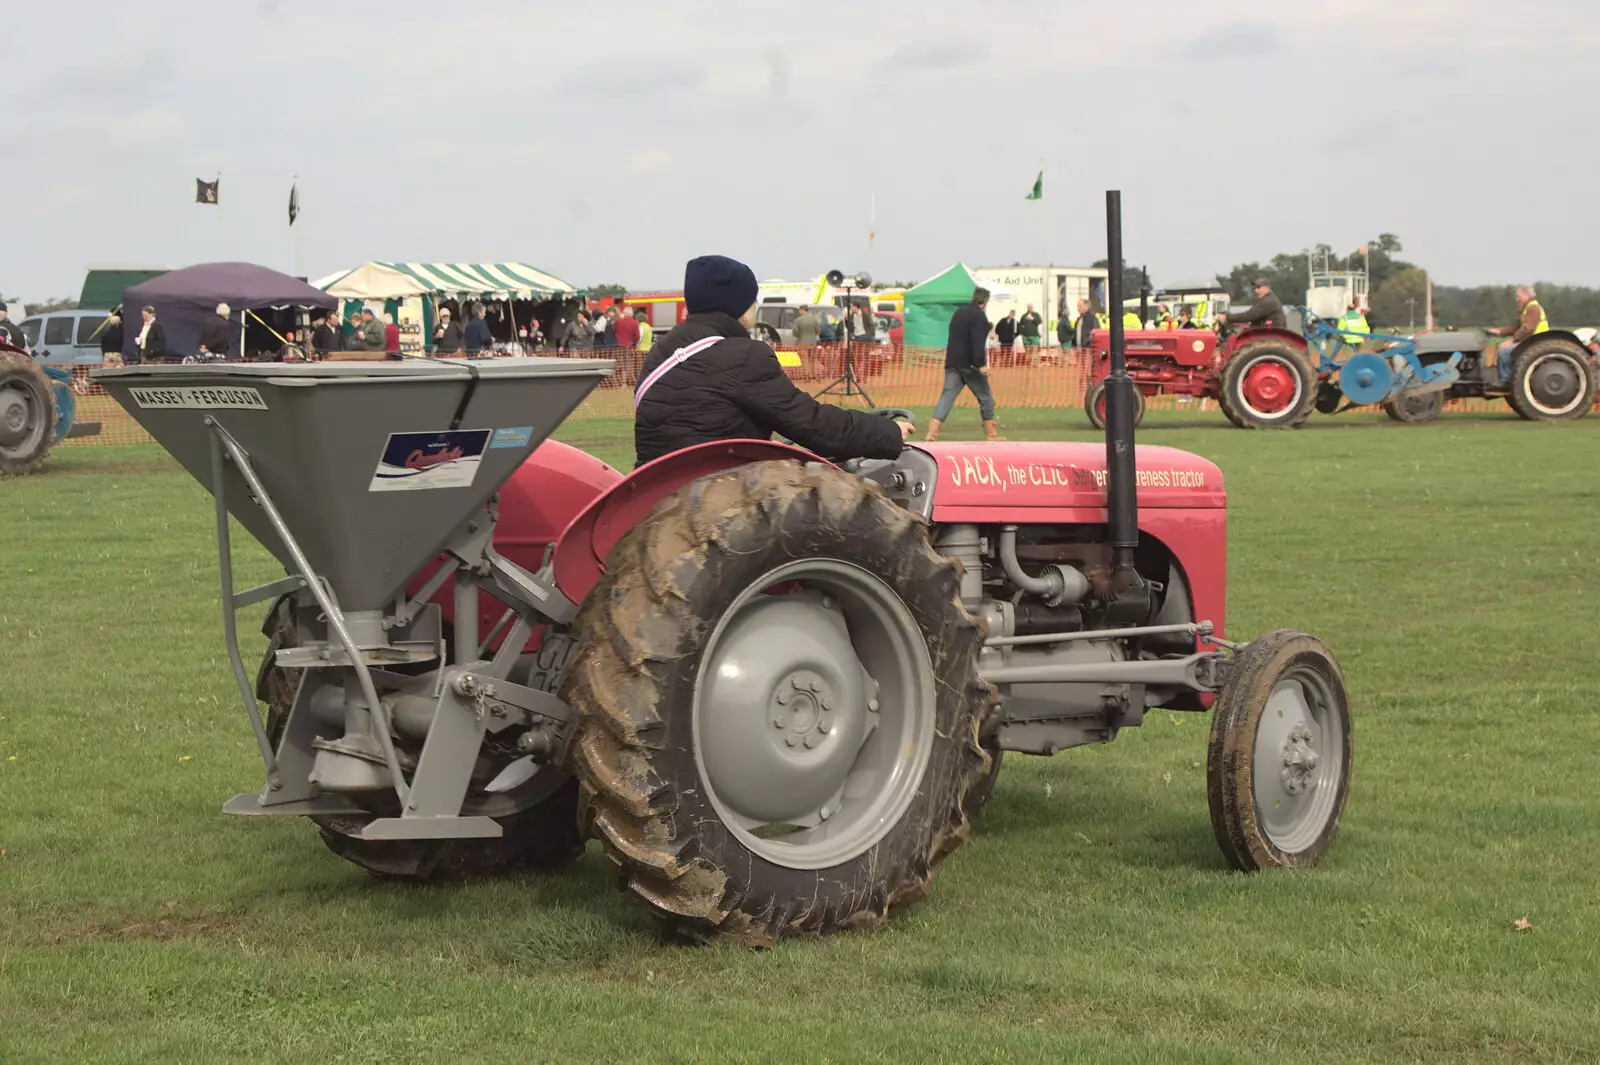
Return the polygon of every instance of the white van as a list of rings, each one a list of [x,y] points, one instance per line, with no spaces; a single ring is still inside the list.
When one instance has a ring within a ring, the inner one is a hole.
[[[68,368],[76,366],[100,366],[103,361],[101,346],[102,335],[108,319],[108,312],[101,310],[61,310],[27,317],[18,323],[33,356],[41,363]]]

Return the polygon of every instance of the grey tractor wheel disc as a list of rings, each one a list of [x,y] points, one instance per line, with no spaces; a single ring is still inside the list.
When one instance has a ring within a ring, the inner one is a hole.
[[[1294,668],[1282,677],[1274,687],[1259,722],[1255,738],[1252,781],[1256,808],[1262,830],[1275,847],[1289,853],[1302,852],[1315,843],[1337,809],[1345,746],[1343,717],[1334,709],[1334,698],[1322,676],[1309,669]]]
[[[743,846],[776,865],[807,870],[831,867],[861,855],[882,839],[899,821],[917,794],[933,748],[936,700],[931,662],[916,622],[888,585],[861,567],[819,557],[785,564],[753,583],[722,615],[705,648],[693,705],[696,763],[710,802]],[[802,591],[770,596],[764,590],[797,581]]]

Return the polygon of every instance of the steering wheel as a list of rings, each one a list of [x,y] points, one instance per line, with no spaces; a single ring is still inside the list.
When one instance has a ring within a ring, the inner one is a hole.
[[[901,408],[877,408],[872,411],[873,414],[895,420],[903,420],[915,427],[916,421],[914,413],[907,409]]]

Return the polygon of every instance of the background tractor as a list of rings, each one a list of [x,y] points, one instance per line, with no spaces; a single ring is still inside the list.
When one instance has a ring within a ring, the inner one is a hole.
[[[588,836],[600,839],[628,890],[680,933],[768,945],[782,937],[871,928],[929,889],[934,866],[966,837],[1008,751],[1043,755],[1113,739],[1155,707],[1213,713],[1207,772],[1212,826],[1226,859],[1239,870],[1309,866],[1324,854],[1339,827],[1353,757],[1349,699],[1335,659],[1312,635],[1282,630],[1245,643],[1224,639],[1226,515],[1222,475],[1210,461],[1165,447],[1133,447],[1132,385],[1120,362],[1121,334],[1114,335],[1107,443],[952,443],[908,446],[897,459],[833,463],[769,440],[713,443],[668,455],[625,476],[546,437],[611,370],[607,361],[562,359],[136,367],[99,371],[95,378],[215,495],[227,654],[266,769],[262,788],[225,804],[232,815],[312,817],[332,850],[382,876],[477,875],[570,861]],[[230,514],[285,566],[284,578],[243,592],[233,588]],[[270,652],[252,679],[234,629],[237,608],[270,601]],[[1120,219],[1110,194],[1112,285],[1120,275]]]
[[[98,425],[75,425],[76,405],[70,368],[42,365],[22,349],[0,342],[0,476],[28,474],[38,469],[56,442],[89,431],[98,431]]]

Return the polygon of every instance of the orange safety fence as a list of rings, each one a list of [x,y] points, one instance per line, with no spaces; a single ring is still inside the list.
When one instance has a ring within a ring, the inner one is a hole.
[[[1082,412],[1084,393],[1093,379],[1094,359],[1088,350],[1042,347],[1006,353],[990,348],[991,384],[1002,422],[1005,410],[1038,409]],[[860,346],[852,348],[852,365],[858,380],[878,407],[931,407],[938,399],[944,383],[944,348],[876,346],[863,356]],[[74,371],[73,389],[77,396],[77,422],[89,431],[63,442],[60,446],[112,446],[153,442],[151,437],[81,369]],[[632,394],[646,355],[643,351],[585,350],[573,352],[539,352],[544,356],[615,359],[617,369],[567,420],[632,418]],[[804,352],[780,346],[779,359],[798,387],[815,394],[841,376],[844,362],[842,345],[819,344]],[[1215,410],[1215,401],[1187,396],[1162,395],[1145,398],[1148,410]],[[1505,411],[1503,401],[1472,398],[1449,400],[1446,412]],[[976,408],[976,400],[965,388],[956,403],[957,409]],[[849,401],[853,405],[864,405],[859,396]],[[840,403],[840,396],[823,397]]]

